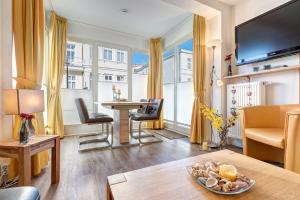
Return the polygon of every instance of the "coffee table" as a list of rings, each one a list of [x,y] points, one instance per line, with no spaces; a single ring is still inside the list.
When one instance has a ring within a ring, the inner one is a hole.
[[[292,172],[272,165],[228,150],[221,150],[223,151],[214,152],[176,161],[170,162],[116,175],[109,176],[107,180],[107,200],[129,200],[133,199],[154,200],[170,199],[175,200],[189,199],[202,200],[215,200],[219,199],[242,200],[265,200],[269,199],[276,200],[293,200],[300,199],[300,175]],[[235,165],[241,173],[255,180],[256,184],[248,191],[239,195],[229,196],[224,196],[210,192],[196,183],[192,177],[186,172],[186,167],[202,160],[213,160]]]

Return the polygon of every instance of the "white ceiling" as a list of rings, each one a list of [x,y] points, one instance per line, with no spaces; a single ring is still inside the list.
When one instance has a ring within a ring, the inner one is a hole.
[[[45,4],[46,10],[51,10],[51,7],[60,15],[71,21],[75,21],[113,30],[136,35],[146,38],[151,38],[161,36],[191,16],[191,13],[185,10],[161,0],[49,0]],[[120,9],[128,9],[129,13],[122,13]]]
[[[231,5],[235,5],[239,3],[240,2],[242,1],[240,0],[217,0],[220,1],[226,4]]]

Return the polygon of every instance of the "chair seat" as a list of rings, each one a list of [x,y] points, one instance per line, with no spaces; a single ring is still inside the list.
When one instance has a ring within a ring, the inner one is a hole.
[[[130,117],[131,117],[131,120],[138,121],[142,121],[153,120],[157,120],[157,116],[155,115],[146,114],[142,113],[132,113]]]
[[[284,130],[279,128],[246,128],[245,131],[245,136],[250,139],[266,144],[283,149],[284,149]]]
[[[38,190],[36,188],[32,187],[13,187],[15,188],[1,189],[0,192],[0,199],[7,200],[38,200],[40,199],[40,195]]]
[[[100,116],[96,117],[93,116],[89,117],[89,119],[87,119],[86,123],[90,124],[97,123],[102,123],[113,122],[113,118],[112,118],[108,116]]]

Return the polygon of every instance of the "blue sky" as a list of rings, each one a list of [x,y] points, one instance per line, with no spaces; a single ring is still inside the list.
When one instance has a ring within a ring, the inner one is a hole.
[[[132,64],[148,64],[149,60],[149,56],[147,54],[143,53],[133,52],[132,55]],[[193,46],[193,43],[192,39],[191,39],[186,42],[180,45],[179,46],[180,49],[192,50]],[[164,52],[164,57],[166,57],[174,53],[174,51],[173,49],[167,52]]]
[[[149,56],[147,54],[143,53],[141,53],[133,52],[132,55],[132,64],[148,64],[149,60]]]

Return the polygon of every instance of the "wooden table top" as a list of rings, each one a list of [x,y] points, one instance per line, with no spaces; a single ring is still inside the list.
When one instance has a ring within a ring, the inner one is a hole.
[[[59,137],[58,135],[36,135],[29,138],[29,142],[26,144],[20,144],[18,140],[12,139],[4,140],[0,141],[0,148],[19,148],[26,147],[39,144],[40,143],[48,141],[53,139]]]
[[[198,156],[149,167],[108,177],[108,183],[114,200],[143,199],[155,200],[168,199],[177,200],[188,199],[215,200],[219,199],[242,200],[264,200],[268,199],[277,200],[289,200],[300,199],[300,175],[292,172],[240,154],[227,150],[223,150]],[[256,181],[256,184],[247,192],[232,196],[224,196],[213,193],[198,185],[195,181],[187,172],[186,167],[203,160],[213,160],[228,164],[232,164],[236,166],[239,172]]]

